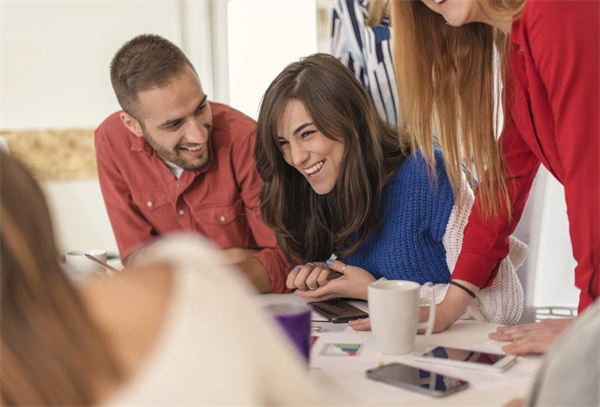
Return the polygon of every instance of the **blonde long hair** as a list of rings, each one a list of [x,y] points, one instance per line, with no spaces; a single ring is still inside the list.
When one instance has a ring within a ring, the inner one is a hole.
[[[7,155],[0,153],[0,265],[0,370],[2,377],[0,384],[0,398],[2,405],[91,405],[97,401],[93,384],[97,384],[97,380],[116,380],[120,373],[107,346],[88,316],[82,300],[61,269],[59,262],[49,213],[42,192],[37,184],[21,164]]]
[[[506,78],[508,56],[507,37],[502,31],[484,23],[472,23],[457,27],[448,26],[443,17],[432,11],[420,1],[395,0],[392,5],[392,22],[394,29],[394,56],[399,94],[399,107],[404,120],[405,133],[409,134],[413,148],[417,146],[421,148],[434,173],[433,152],[434,139],[432,122],[443,151],[447,172],[456,196],[460,200],[459,188],[462,181],[463,165],[466,170],[467,177],[472,183],[477,177],[484,218],[492,218],[503,213],[510,218],[509,192],[506,180],[507,173],[500,145],[497,141],[499,119],[497,107],[504,107],[504,95],[500,92],[501,80]],[[505,13],[515,17],[521,12],[525,0],[503,0],[499,1],[480,1],[484,13]],[[499,65],[497,55],[496,50],[500,52]]]
[[[381,22],[385,13],[389,14],[390,10],[390,5],[389,0],[369,0],[367,8],[367,18],[365,24],[369,27],[374,27],[378,26]]]

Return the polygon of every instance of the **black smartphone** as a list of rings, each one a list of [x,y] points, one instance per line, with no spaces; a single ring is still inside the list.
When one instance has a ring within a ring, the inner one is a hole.
[[[330,322],[337,323],[344,323],[349,321],[368,317],[367,313],[350,304],[345,300],[338,299],[328,300],[329,301],[312,302],[308,303],[315,311],[327,318]]]
[[[468,382],[449,376],[440,374],[417,368],[398,363],[391,363],[373,369],[367,370],[366,374],[368,378],[380,381],[410,390],[412,390],[436,397],[444,396],[466,388],[469,386]]]

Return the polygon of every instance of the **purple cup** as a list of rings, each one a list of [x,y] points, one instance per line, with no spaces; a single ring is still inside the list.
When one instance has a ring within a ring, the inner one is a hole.
[[[267,305],[266,309],[284,330],[287,336],[307,362],[309,361],[310,353],[311,319],[311,309],[307,305],[298,303],[280,303]]]

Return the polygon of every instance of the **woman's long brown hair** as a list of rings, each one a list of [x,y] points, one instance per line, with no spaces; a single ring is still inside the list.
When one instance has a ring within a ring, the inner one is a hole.
[[[0,242],[1,246],[0,293],[1,297],[0,322],[0,396],[2,405],[91,405],[97,401],[93,384],[100,380],[112,380],[119,377],[119,370],[105,343],[92,323],[78,294],[65,275],[60,266],[49,213],[42,192],[37,184],[22,165],[7,155],[0,153]]]
[[[433,172],[433,125],[444,154],[446,169],[457,198],[462,196],[457,192],[462,179],[463,167],[467,169],[468,176],[477,177],[479,182],[478,193],[482,201],[483,216],[487,218],[498,216],[502,208],[510,218],[509,198],[505,167],[502,152],[497,140],[499,129],[498,108],[504,107],[504,99],[500,80],[506,78],[508,56],[507,37],[502,31],[483,23],[471,23],[457,28],[447,25],[443,17],[432,11],[420,1],[395,0],[392,5],[392,22],[394,29],[394,57],[399,94],[399,103],[404,121],[403,126],[410,138],[411,146],[421,148]],[[517,17],[524,4],[524,0],[503,0],[499,1],[483,1],[479,3],[485,13],[502,13]],[[505,107],[504,115],[509,114]]]
[[[259,114],[254,154],[262,181],[261,196],[261,213],[266,224],[276,232],[280,247],[286,255],[304,261],[324,261],[334,252],[343,257],[352,254],[380,226],[382,191],[406,158],[407,152],[400,144],[397,131],[380,118],[366,92],[350,71],[331,55],[315,54],[287,66],[270,85],[263,98]],[[333,191],[325,195],[318,195],[299,171],[286,163],[277,143],[279,123],[287,103],[294,99],[301,101],[320,132],[330,139],[344,141],[345,149],[338,178]]]

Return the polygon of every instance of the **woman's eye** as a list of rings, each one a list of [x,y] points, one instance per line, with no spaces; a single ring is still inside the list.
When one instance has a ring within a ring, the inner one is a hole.
[[[278,144],[280,148],[284,146],[285,145],[289,144],[288,141],[284,140],[280,140],[279,139]]]
[[[315,133],[315,130],[312,130],[304,132],[301,134],[302,139],[303,138],[305,138],[314,133]]]

